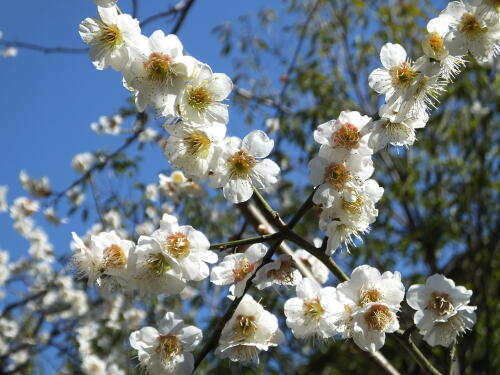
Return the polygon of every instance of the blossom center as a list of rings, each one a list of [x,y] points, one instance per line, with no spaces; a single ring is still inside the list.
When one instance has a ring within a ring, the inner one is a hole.
[[[437,315],[441,316],[445,315],[450,312],[453,311],[454,307],[452,303],[449,298],[448,294],[442,293],[433,292],[431,296],[431,300],[429,302],[428,308],[432,310]]]
[[[163,276],[172,268],[166,257],[163,254],[159,253],[153,253],[155,254],[150,254],[147,260],[147,265],[151,271],[155,274],[155,276],[159,277]]]
[[[192,87],[188,89],[187,96],[187,100],[188,104],[198,112],[202,112],[206,110],[208,106],[212,103],[212,97],[210,92],[207,87],[202,85],[203,86]]]
[[[109,50],[114,50],[120,46],[123,42],[123,37],[121,32],[117,25],[114,24],[112,25],[103,24],[100,29],[100,32],[97,38],[99,43]]]
[[[183,351],[183,346],[180,341],[178,335],[169,334],[167,335],[160,335],[158,338],[158,345],[156,348],[156,352],[159,356],[162,362],[169,362],[172,360]]]
[[[344,163],[332,163],[326,168],[324,180],[326,182],[338,190],[341,190],[344,186],[350,179],[350,173]]]
[[[361,290],[358,305],[363,306],[369,303],[379,302],[382,298],[383,296],[381,292],[377,289],[373,288],[369,288]]]
[[[121,247],[115,244],[113,244],[103,250],[104,267],[105,269],[109,269],[124,268],[127,263],[127,257]]]
[[[355,125],[348,123],[343,125],[340,129],[335,132],[333,136],[333,143],[337,146],[342,147],[346,149],[354,149],[359,147],[359,141],[361,137],[360,133]]]
[[[199,157],[206,158],[212,142],[206,135],[206,134],[198,130],[195,130],[185,137],[184,141],[187,146],[187,150],[189,154],[195,157]]]
[[[172,78],[177,74],[173,66],[173,59],[168,55],[158,52],[152,52],[147,61],[144,62],[143,65],[147,75],[147,78],[151,81],[162,83],[171,82]]]
[[[325,311],[320,302],[320,298],[316,298],[308,301],[304,301],[303,305],[304,315],[311,320],[319,320],[324,313]]]
[[[364,318],[369,328],[376,331],[382,332],[386,327],[393,319],[392,314],[387,306],[383,305],[373,305],[365,314]]]
[[[343,199],[342,202],[342,208],[349,213],[354,215],[358,215],[361,214],[364,202],[361,196],[357,196],[355,200],[354,201],[350,201]]]
[[[231,177],[242,178],[247,178],[255,165],[256,165],[256,161],[254,157],[248,154],[248,152],[244,150],[239,150],[228,159],[229,169]]]
[[[457,27],[458,30],[471,36],[472,36],[481,32],[484,30],[480,25],[475,15],[470,13],[464,13],[461,18],[459,25]]]
[[[235,282],[239,282],[245,279],[248,275],[254,271],[256,267],[256,263],[250,263],[246,257],[245,257],[237,263],[236,268],[233,269],[233,278]]]
[[[249,337],[254,335],[257,329],[257,325],[255,322],[255,317],[250,315],[237,315],[236,320],[234,328],[236,332],[245,337]]]
[[[190,242],[186,235],[182,233],[178,232],[179,233],[172,234],[166,237],[165,248],[168,253],[177,259],[182,259],[188,256],[190,252]]]
[[[433,32],[429,34],[428,39],[428,44],[430,47],[434,52],[438,52],[442,50],[444,45],[444,40],[437,32]]]
[[[397,88],[400,87],[408,87],[412,82],[416,75],[416,72],[409,62],[405,61],[398,66],[391,68],[389,72],[391,76],[392,81],[392,85]]]

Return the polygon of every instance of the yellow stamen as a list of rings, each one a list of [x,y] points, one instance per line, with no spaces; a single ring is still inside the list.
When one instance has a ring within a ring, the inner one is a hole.
[[[174,234],[167,236],[166,241],[164,245],[166,251],[172,256],[177,259],[182,259],[189,255],[190,251],[190,242],[185,234],[179,232]]]
[[[230,157],[227,161],[229,165],[229,169],[231,177],[242,178],[247,178],[255,165],[256,165],[256,161],[254,157],[250,155],[244,150],[240,150]]]

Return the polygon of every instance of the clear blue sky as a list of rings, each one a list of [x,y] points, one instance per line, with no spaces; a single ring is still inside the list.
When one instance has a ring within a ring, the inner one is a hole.
[[[20,186],[18,176],[20,170],[25,168],[32,177],[49,176],[54,190],[61,190],[78,177],[70,166],[71,159],[76,153],[101,149],[113,150],[122,142],[116,137],[95,135],[88,126],[102,115],[113,115],[125,102],[128,96],[121,84],[121,76],[112,70],[96,71],[86,54],[45,54],[20,48],[18,57],[7,59],[0,57],[0,185],[9,185],[9,204],[15,197],[26,195]],[[46,0],[42,1],[6,1],[0,3],[0,28],[6,40],[27,42],[47,46],[84,47],[78,34],[78,25],[84,18],[96,15],[96,9],[92,0]],[[189,53],[212,66],[214,71],[224,72],[231,76],[232,68],[231,62],[219,56],[220,46],[215,35],[211,32],[214,26],[230,21],[234,21],[243,13],[256,11],[269,2],[262,0],[255,0],[235,6],[233,0],[197,0],[193,6],[179,34],[180,39]],[[5,214],[0,214],[0,249],[10,250],[14,258],[27,251],[28,243],[13,231],[11,218]],[[56,228],[44,225],[59,254],[68,250],[70,231],[83,232],[87,229],[75,217],[67,225]],[[152,162],[144,163],[143,180],[147,182],[154,181],[159,170],[165,167],[163,158],[157,148],[150,148],[148,155]],[[139,0],[139,20],[167,9],[177,1]],[[235,109],[230,112],[231,120],[229,131],[232,135],[240,135],[243,122]],[[174,26],[161,20],[148,25],[142,32],[147,35],[160,28],[167,32]],[[131,10],[131,0],[119,0],[120,7],[125,13]],[[39,214],[37,222],[44,223]]]

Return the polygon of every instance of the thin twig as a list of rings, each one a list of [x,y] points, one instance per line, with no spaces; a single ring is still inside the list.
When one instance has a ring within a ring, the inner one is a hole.
[[[52,47],[42,46],[37,44],[29,43],[18,41],[11,41],[0,39],[0,45],[8,47],[13,47],[32,50],[38,51],[47,54],[59,53],[78,54],[87,53],[90,48],[84,47],[80,48],[66,47]]]
[[[282,233],[277,232],[272,234],[267,234],[259,236],[236,240],[222,243],[214,244],[210,246],[210,250],[223,250],[239,246],[252,244],[272,241],[279,238],[283,237]]]

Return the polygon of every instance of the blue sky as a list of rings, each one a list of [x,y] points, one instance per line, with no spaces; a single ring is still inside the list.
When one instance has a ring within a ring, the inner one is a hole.
[[[19,170],[24,169],[33,177],[49,176],[54,191],[62,190],[78,177],[69,165],[75,153],[100,149],[114,150],[122,141],[114,137],[95,135],[88,126],[102,115],[112,115],[123,105],[129,96],[121,84],[121,75],[111,70],[97,71],[85,54],[45,54],[20,48],[18,57],[8,59],[0,58],[0,172],[0,185],[9,185],[8,201],[12,202],[14,198],[25,194],[18,181]],[[46,0],[25,2],[0,2],[0,27],[5,40],[26,42],[47,46],[84,47],[78,34],[78,24],[85,18],[97,14],[92,0]],[[214,27],[227,21],[234,21],[243,13],[256,11],[267,4],[266,0],[256,0],[237,7],[232,0],[197,0],[192,8],[179,34],[180,39],[189,53],[212,66],[214,71],[224,72],[231,76],[232,62],[219,56],[220,46],[215,35],[211,32]],[[14,258],[26,251],[28,243],[12,230],[12,223],[7,214],[0,214],[0,249],[10,250]],[[44,225],[59,254],[67,251],[71,231],[83,232],[87,229],[75,217],[69,224],[56,228]],[[152,162],[144,163],[143,180],[147,182],[154,181],[159,170],[166,166],[159,149],[150,147],[146,155]],[[140,0],[139,20],[169,8],[176,1],[162,1]],[[233,109],[228,133],[240,136],[244,121]],[[147,35],[160,28],[167,32],[174,26],[161,20],[150,24],[142,31]],[[120,0],[120,7],[125,13],[131,10],[130,0]]]

